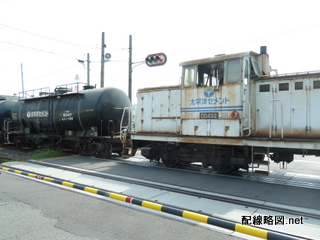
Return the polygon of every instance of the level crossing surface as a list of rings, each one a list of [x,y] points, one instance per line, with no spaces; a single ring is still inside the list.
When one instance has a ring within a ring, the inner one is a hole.
[[[89,195],[60,188],[7,173],[2,172],[0,176],[0,213],[1,230],[0,239],[27,239],[53,239],[88,240],[103,239],[118,240],[127,239],[216,239],[230,240],[241,239],[234,236],[230,236],[230,231],[217,231],[202,225],[188,222],[175,220],[159,215],[151,214],[146,211],[138,211],[132,207],[124,206],[97,198],[93,197]]]
[[[286,206],[289,208],[308,208],[309,210],[317,212],[319,207],[316,203],[319,195],[318,189],[306,188],[299,186],[293,186],[282,184],[276,184],[249,180],[246,178],[236,178],[229,176],[210,174],[205,174],[177,169],[172,169],[164,167],[159,167],[147,161],[141,161],[133,158],[131,163],[117,159],[98,159],[90,157],[69,156],[61,158],[40,160],[27,163],[8,163],[7,166],[17,167],[21,167],[28,171],[32,171],[51,176],[55,178],[59,176],[68,181],[79,182],[84,181],[85,170],[102,174],[111,174],[132,179],[139,179],[142,181],[169,185],[169,184],[187,188],[197,189],[202,191],[215,193],[228,194],[240,199],[245,198],[265,204],[270,204]],[[94,183],[93,177],[87,179],[85,184],[96,187],[100,186],[123,195],[128,194],[132,196],[145,198],[158,203],[163,203],[168,202],[172,205],[183,208],[188,209],[194,208],[195,212],[200,211],[200,213],[209,213],[223,217],[228,217],[237,222],[241,222],[243,216],[249,216],[254,213],[259,214],[272,215],[275,217],[277,213],[266,211],[258,212],[253,208],[247,208],[239,206],[228,207],[228,205],[223,203],[209,201],[191,196],[171,195],[165,192],[157,191],[152,189],[140,188],[135,189],[132,184],[112,183],[106,183],[106,179],[102,180],[104,183]],[[299,225],[285,226],[288,233],[293,229],[298,230],[295,232],[313,231],[312,228],[318,224],[317,221],[311,221],[310,219],[304,218],[306,225]],[[55,165],[66,166],[70,168],[83,169],[84,173],[78,173],[54,168]],[[53,166],[42,166],[34,163],[50,164]],[[279,230],[278,226],[273,226],[273,229]],[[314,232],[312,236],[316,236],[319,233]],[[285,218],[291,217],[286,215]]]

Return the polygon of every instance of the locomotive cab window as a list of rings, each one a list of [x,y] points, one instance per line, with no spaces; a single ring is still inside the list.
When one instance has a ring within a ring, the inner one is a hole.
[[[252,71],[253,69],[252,73],[253,71],[252,75],[253,77],[260,76],[262,75],[261,71],[257,62],[258,61],[256,61],[252,58],[250,58],[251,61]]]
[[[183,68],[183,86],[186,87],[190,87],[194,86],[195,80],[195,72],[196,66],[187,66]]]
[[[198,66],[198,76],[197,87],[201,87],[216,86],[221,85],[223,84],[224,72],[224,62],[216,62],[218,63],[213,63],[201,65]]]
[[[239,59],[235,59],[228,61],[226,65],[226,75],[227,83],[237,83],[240,81],[241,75],[241,64],[240,66],[241,60]]]

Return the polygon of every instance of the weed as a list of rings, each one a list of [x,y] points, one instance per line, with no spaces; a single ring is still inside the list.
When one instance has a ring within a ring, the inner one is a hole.
[[[30,157],[30,159],[42,159],[47,158],[60,157],[64,155],[62,151],[57,150],[43,149],[39,149],[41,150],[36,150]]]

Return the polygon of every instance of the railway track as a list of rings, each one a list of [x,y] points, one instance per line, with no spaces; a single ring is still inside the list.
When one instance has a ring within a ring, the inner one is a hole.
[[[217,174],[224,177],[244,179],[250,181],[255,181],[274,184],[283,185],[313,189],[320,189],[320,176],[312,176],[310,179],[306,178],[304,174],[291,173],[285,172],[287,173],[272,171],[272,175],[266,176],[267,175],[254,174],[251,172],[241,171],[237,171],[222,175],[218,174],[217,172],[210,168],[203,168],[202,166],[195,164],[191,164],[187,165],[181,165],[177,167],[172,169],[178,171],[191,171],[200,173],[205,174]],[[18,158],[22,160],[27,160],[31,156],[32,152],[31,150],[20,150],[15,147],[11,146],[2,146],[3,150],[0,150],[0,164],[2,159],[14,160]],[[142,157],[138,155],[139,156],[128,159],[125,159],[112,155],[108,161],[115,161],[128,164],[140,164],[145,166],[149,166],[169,169],[161,164],[154,162],[150,164],[150,161]]]
[[[197,172],[203,174],[216,174],[222,177],[244,179],[250,181],[255,181],[280,185],[284,185],[298,187],[313,189],[320,189],[320,176],[313,176],[308,178],[305,174],[294,173],[290,172],[284,172],[286,173],[280,172],[272,171],[270,176],[266,175],[255,174],[250,171],[249,172],[245,171],[240,171],[242,170],[232,172],[228,174],[219,174],[211,168],[204,168],[197,164],[190,164],[188,165],[181,165],[175,168],[172,168],[172,170],[183,171],[188,171]],[[123,163],[132,164],[139,164],[131,160],[123,159],[113,156],[111,160]],[[154,162],[153,168],[154,167],[164,168],[169,169],[161,164]],[[141,165],[146,165],[150,166],[149,160],[147,160],[142,163],[140,162]]]
[[[269,205],[267,201],[236,197],[232,195],[203,191],[198,189],[192,189],[181,186],[174,186],[165,184],[149,182],[137,179],[129,178],[82,169],[60,165],[39,161],[30,160],[27,162],[40,165],[83,174],[127,183],[134,184],[141,186],[148,187],[165,191],[183,194],[200,198],[219,201],[228,203],[241,205],[249,208],[249,207],[262,209],[270,211],[274,211],[283,213],[297,215],[316,219],[320,219],[320,214],[312,212],[308,212],[293,210],[288,207],[277,207],[273,205]],[[244,179],[250,181],[256,181],[275,184],[314,189],[320,189],[319,180],[317,184],[305,182],[298,182],[290,179],[285,180],[275,177],[254,175],[246,172],[237,172],[231,175],[219,175],[219,177]],[[112,156],[112,159],[108,159],[108,161],[115,161],[124,164],[131,164],[163,168],[168,168],[161,165],[154,164],[150,164],[149,161],[138,157],[132,160],[127,160]],[[169,169],[174,171],[195,171],[199,174],[212,174],[215,172],[209,168],[204,169],[196,165],[191,165],[179,168]],[[0,156],[0,158],[14,160],[14,158]],[[40,173],[33,173],[38,174],[43,175]],[[24,169],[17,169],[20,170]]]
[[[174,186],[166,184],[149,182],[142,180],[119,176],[117,175],[109,174],[87,170],[83,169],[60,165],[40,161],[30,160],[30,163],[62,170],[101,178],[111,180],[133,184],[140,186],[152,188],[170,192],[182,194],[192,196],[203,199],[214,200],[234,204],[241,205],[241,206],[261,209],[269,211],[272,211],[284,214],[289,214],[293,215],[302,216],[306,218],[320,219],[320,214],[317,213],[311,210],[307,212],[305,211],[294,210],[289,207],[285,207],[283,206],[279,207],[261,200],[258,200],[241,197],[241,198],[230,195],[204,191],[197,189],[193,189],[184,187],[178,185]],[[37,175],[43,175],[43,174],[35,172],[31,172]],[[13,168],[20,171],[24,171],[23,169]],[[109,189],[101,189],[107,191]],[[209,215],[211,213],[204,213]],[[77,184],[82,184],[78,183],[74,182]]]

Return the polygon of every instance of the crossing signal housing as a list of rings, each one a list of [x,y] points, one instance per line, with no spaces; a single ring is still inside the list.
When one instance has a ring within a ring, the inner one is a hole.
[[[146,57],[145,61],[147,65],[147,66],[151,67],[164,65],[166,63],[167,59],[166,55],[163,53],[159,53],[155,54],[151,54]]]

